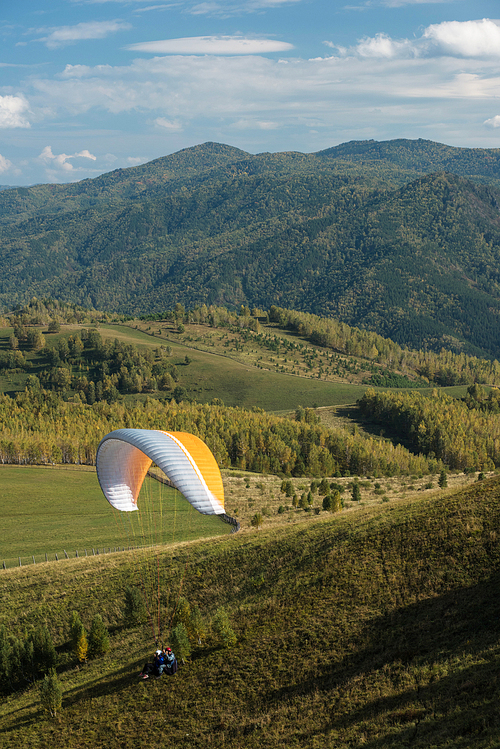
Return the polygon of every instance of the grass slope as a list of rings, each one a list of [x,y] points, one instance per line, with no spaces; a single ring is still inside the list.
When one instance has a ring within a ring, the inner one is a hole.
[[[214,333],[210,329],[186,325],[188,336],[174,335],[168,326],[143,324],[143,328],[152,328],[158,335],[152,335],[126,326],[114,325],[100,325],[100,333],[105,338],[115,338],[138,345],[158,346],[167,341],[172,350],[172,360],[178,367],[182,384],[193,398],[200,402],[209,402],[214,398],[219,398],[225,405],[249,408],[258,407],[268,411],[293,411],[299,404],[305,407],[355,403],[366,390],[366,386],[344,382],[336,382],[272,371],[267,360],[265,370],[255,366],[258,355],[270,354],[253,342],[247,348],[253,347],[256,353],[245,362],[243,353],[231,353],[225,353],[222,341],[227,337],[227,331],[223,329]],[[191,330],[196,328],[201,337],[193,344]],[[200,348],[208,345],[214,347],[213,353]],[[183,361],[187,355],[192,362],[186,366]]]
[[[119,617],[124,584],[133,576],[127,553],[94,559],[74,560],[3,572],[1,619],[15,632],[33,621],[47,620],[61,647],[64,700],[62,715],[54,721],[43,716],[34,687],[0,702],[1,747],[159,747],[179,745],[190,748],[211,746],[272,748],[364,746],[373,749],[396,747],[475,749],[498,747],[500,679],[499,587],[500,579],[500,480],[479,482],[458,494],[368,508],[312,523],[178,546],[168,557],[168,583],[161,595],[175,598],[180,587],[189,600],[208,614],[223,603],[229,610],[240,642],[228,651],[206,645],[198,649],[176,677],[148,683],[138,681],[137,674],[152,645],[145,628],[123,629]],[[103,658],[77,669],[64,650],[65,625],[73,608],[79,609],[87,624],[98,610],[112,629],[113,650]]]
[[[150,324],[136,323],[143,326],[142,330],[131,326],[105,324],[99,325],[99,332],[104,340],[116,340],[142,348],[155,349],[168,343],[172,351],[171,361],[178,367],[181,385],[185,387],[190,397],[199,402],[206,403],[217,397],[227,405],[249,408],[258,407],[270,411],[290,411],[301,405],[305,407],[352,404],[363,395],[366,389],[358,375],[351,384],[343,378],[318,378],[318,365],[307,375],[302,369],[299,376],[294,376],[290,372],[273,371],[277,365],[268,360],[276,358],[282,367],[286,354],[273,357],[271,352],[255,343],[246,346],[238,340],[239,351],[227,352],[223,344],[228,332],[224,329],[213,332],[210,328],[186,325],[187,332],[185,336],[174,335],[169,327],[164,325],[159,336],[159,324],[155,325],[152,333]],[[0,373],[0,392],[6,392],[12,395],[25,389],[28,373],[39,374],[39,370],[48,367],[47,361],[41,363],[36,351],[23,350],[25,357],[35,368],[31,371],[13,370],[7,373]],[[49,334],[44,330],[47,344],[54,347],[60,339],[79,332],[84,325],[64,325],[61,334]],[[9,351],[8,340],[13,328],[0,328],[0,351]],[[273,333],[285,338],[287,334],[270,327]],[[194,328],[197,334],[197,341],[193,344],[191,332]],[[260,368],[256,365],[259,357],[265,362]],[[316,351],[318,347],[308,346],[307,351]],[[189,365],[184,364],[187,355],[191,361]],[[163,397],[168,393],[158,392],[159,397]],[[248,352],[252,346],[252,357]],[[214,350],[203,350],[210,347]]]

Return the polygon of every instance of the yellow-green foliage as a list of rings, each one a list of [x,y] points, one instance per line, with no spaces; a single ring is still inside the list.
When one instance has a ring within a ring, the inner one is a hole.
[[[96,614],[93,619],[91,625],[88,638],[88,655],[93,658],[104,655],[110,648],[110,643],[109,634],[100,614]]]
[[[234,646],[237,642],[237,638],[230,622],[228,613],[224,607],[219,607],[214,616],[212,622],[212,629],[216,638],[221,645],[226,648]]]
[[[56,717],[61,708],[63,694],[61,684],[58,679],[54,669],[50,674],[46,675],[40,684],[40,699],[42,706],[52,717]]]
[[[428,397],[416,392],[378,392],[369,389],[359,403],[363,412],[377,422],[387,425],[412,443],[414,450],[427,454],[432,453],[452,468],[476,470],[491,470],[500,464],[500,414],[494,411],[469,408],[466,402],[458,400],[437,391]],[[494,390],[490,399],[493,409],[496,407],[496,395],[499,391]]]
[[[82,749],[146,746],[155,749],[180,744],[186,749],[215,746],[230,749],[279,749],[325,747],[341,749],[363,746],[381,748],[497,749],[500,730],[498,699],[500,663],[498,632],[500,569],[500,479],[486,479],[453,496],[448,494],[362,508],[353,512],[322,515],[315,521],[176,547],[174,557],[167,549],[169,591],[182,591],[191,605],[212,614],[224,606],[239,641],[232,648],[216,648],[208,640],[174,676],[142,684],[137,675],[155,647],[148,626],[123,627],[120,606],[126,582],[143,571],[136,554],[119,554],[4,571],[0,620],[19,633],[33,620],[48,620],[62,658],[67,637],[67,599],[89,618],[99,611],[114,634],[112,652],[78,670],[71,659],[59,674],[65,693],[64,718],[56,727],[40,713],[39,689],[27,686],[0,702],[0,721],[5,748],[24,749],[29,746]]]
[[[142,403],[97,403],[92,406],[65,402],[53,393],[20,393],[14,400],[7,396],[0,396],[0,460],[6,463],[75,463],[94,464],[98,444],[106,433],[120,427],[129,427],[192,432],[205,440],[221,467],[232,466],[261,473],[307,474],[333,476],[337,471],[353,473],[428,473],[438,468],[436,463],[412,454],[405,448],[359,433],[354,434],[341,428],[330,430],[321,425],[298,422],[261,411],[202,404],[163,403],[150,399]]]
[[[316,344],[349,355],[368,359],[381,364],[391,369],[425,378],[442,386],[477,382],[500,385],[500,363],[496,360],[482,359],[461,353],[457,354],[444,350],[440,352],[410,350],[372,331],[349,326],[339,320],[273,306],[270,310],[270,320],[279,323],[280,327],[293,329]]]
[[[75,653],[80,663],[86,662],[88,653],[88,642],[85,630],[82,629],[78,638],[77,645],[76,643]]]

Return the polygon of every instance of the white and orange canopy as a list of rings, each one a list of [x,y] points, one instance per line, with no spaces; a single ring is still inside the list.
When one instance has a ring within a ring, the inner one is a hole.
[[[181,432],[169,432],[157,430],[127,429],[118,429],[105,436],[101,441],[97,451],[96,464],[98,479],[102,490],[109,503],[118,510],[128,512],[137,510],[137,499],[146,474],[153,462],[163,471],[170,481],[198,511],[204,514],[224,515],[224,493],[221,474],[213,454],[202,440],[192,434]]]

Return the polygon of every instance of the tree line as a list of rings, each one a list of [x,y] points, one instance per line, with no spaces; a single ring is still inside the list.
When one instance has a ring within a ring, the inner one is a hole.
[[[411,449],[440,460],[451,468],[465,471],[492,470],[500,465],[500,390],[494,388],[488,395],[476,386],[471,386],[464,400],[455,399],[434,389],[428,396],[418,392],[377,392],[369,389],[359,401],[361,412],[375,422],[399,436]]]
[[[441,469],[440,461],[413,454],[406,448],[368,435],[339,428],[330,430],[321,424],[281,417],[256,409],[229,408],[219,404],[188,403],[148,398],[143,402],[97,402],[91,405],[83,402],[67,402],[54,391],[39,390],[20,393],[13,398],[6,395],[0,395],[0,459],[1,463],[30,464],[71,463],[94,465],[99,440],[112,430],[125,427],[191,432],[206,442],[221,467],[232,467],[263,473],[322,476],[371,474],[380,475],[434,473]]]

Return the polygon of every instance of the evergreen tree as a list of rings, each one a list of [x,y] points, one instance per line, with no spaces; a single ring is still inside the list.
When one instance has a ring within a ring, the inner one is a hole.
[[[321,495],[325,496],[329,493],[330,489],[329,481],[325,478],[323,478],[320,483],[318,489],[318,493]]]
[[[0,625],[0,684],[4,690],[6,689],[10,681],[11,671],[11,647],[5,625]]]
[[[332,503],[331,510],[333,512],[337,512],[342,510],[344,506],[344,503],[340,493],[337,489],[330,495]]]
[[[146,609],[140,592],[136,587],[127,586],[125,593],[124,611],[123,613],[125,625],[131,626],[142,623],[146,620]]]
[[[323,499],[322,506],[324,511],[331,511],[333,507],[332,495],[328,494]]]
[[[40,685],[40,699],[42,706],[52,717],[56,717],[56,716],[62,705],[62,688],[56,674],[55,670],[51,670],[49,674],[46,675]]]
[[[352,500],[357,502],[361,500],[361,493],[360,489],[359,484],[356,480],[353,484],[352,489]]]
[[[78,643],[82,630],[84,630],[84,626],[77,611],[73,611],[70,616],[69,631],[69,635],[71,650],[76,653]]]
[[[191,655],[191,647],[186,628],[183,623],[178,623],[171,631],[169,639],[170,645],[178,661],[185,663],[186,659]]]
[[[448,484],[446,471],[443,469],[440,473],[439,479],[438,480],[438,484],[440,488],[446,488]]]
[[[34,674],[37,676],[47,673],[56,667],[57,656],[55,648],[49,631],[46,625],[39,625],[31,635],[31,639],[33,643],[33,658]]]
[[[217,611],[212,621],[212,629],[216,638],[223,647],[230,647],[235,645],[237,641],[237,637],[232,628],[230,623],[228,614],[224,607],[220,607]]]
[[[88,653],[91,658],[103,655],[110,650],[110,642],[108,630],[104,624],[100,615],[96,614],[92,621],[88,639]]]

